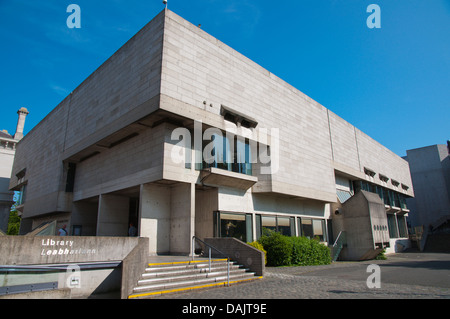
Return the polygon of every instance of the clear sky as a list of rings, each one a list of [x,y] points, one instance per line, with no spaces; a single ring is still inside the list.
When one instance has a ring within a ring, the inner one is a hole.
[[[323,105],[399,155],[406,155],[406,150],[436,144],[445,144],[450,135],[450,0],[292,0],[278,1],[256,0],[168,0],[169,9],[196,25],[201,24],[204,30],[262,66]],[[0,0],[0,106],[0,129],[5,129],[14,135],[17,119],[17,110],[25,106],[30,112],[26,124],[25,133],[35,126],[73,90],[129,39],[164,8],[161,0]],[[68,29],[66,22],[70,14],[65,11],[70,4],[77,4],[81,9],[81,29]],[[368,29],[366,21],[372,12],[367,12],[368,4],[377,4],[380,8],[381,28]]]

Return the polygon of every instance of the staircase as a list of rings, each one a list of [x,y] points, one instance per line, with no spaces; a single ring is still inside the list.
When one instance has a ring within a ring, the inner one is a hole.
[[[128,296],[128,299],[138,299],[155,297],[163,294],[184,292],[196,289],[200,289],[214,287],[224,287],[233,284],[263,278],[255,276],[255,274],[232,262],[228,265],[228,259],[212,259],[210,264],[209,259],[197,259],[193,261],[188,260],[182,261],[150,262],[134,290],[132,294]],[[228,266],[229,268],[229,279],[228,276]]]

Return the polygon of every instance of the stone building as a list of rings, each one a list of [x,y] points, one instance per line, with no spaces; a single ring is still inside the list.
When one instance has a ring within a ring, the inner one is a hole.
[[[429,230],[434,230],[445,225],[447,223],[446,227],[449,228],[450,216],[450,140],[447,145],[441,144],[408,150],[405,158],[409,163],[411,171],[412,180],[415,191],[415,197],[408,199],[408,205],[413,213],[409,218],[412,227],[423,226]]]
[[[26,116],[29,114],[27,108],[21,108],[18,112],[19,117],[15,134],[12,137],[6,130],[0,131],[0,230],[7,233],[8,223],[11,208],[14,203],[14,192],[10,191],[9,188],[10,178],[17,144],[23,137],[24,128]]]
[[[341,232],[347,232],[348,241],[361,235],[350,230],[358,225],[346,222],[346,202],[359,190],[380,196],[364,196],[372,201],[378,199],[377,218],[371,219],[371,205],[366,205],[364,236],[371,238],[356,259],[366,257],[389,245],[392,238],[375,236],[378,232],[389,233],[385,227],[397,227],[408,210],[403,205],[405,197],[414,196],[407,162],[323,106],[268,71],[169,10],[164,10],[159,14],[102,65],[65,99],[19,143],[10,186],[15,191],[27,186],[27,197],[23,207],[22,234],[44,222],[56,219],[59,224],[67,224],[71,234],[85,236],[127,236],[130,222],[137,226],[138,236],[150,238],[150,254],[188,254],[191,250],[191,238],[195,235],[201,238],[232,236],[248,242],[256,240],[269,229],[288,235],[316,237],[332,245]],[[370,225],[371,221],[380,219],[378,224]],[[343,249],[352,250],[350,243]],[[364,241],[352,240],[356,245]]]

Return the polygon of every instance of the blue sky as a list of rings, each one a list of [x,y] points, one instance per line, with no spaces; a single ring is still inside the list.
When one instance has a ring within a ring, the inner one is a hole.
[[[405,155],[407,149],[445,143],[450,137],[450,0],[287,0],[283,1],[251,0],[169,0],[169,9],[196,25],[201,24],[204,30],[270,71],[337,114],[399,155]],[[108,1],[88,0],[0,0],[0,93],[1,99],[0,128],[14,133],[17,120],[17,111],[21,106],[29,109],[25,133],[36,125],[72,91],[130,38],[163,9],[162,0],[112,0]],[[377,3],[381,10],[381,29],[369,29],[366,24],[368,4]],[[68,5],[73,3],[81,7],[81,29],[69,29],[66,24]]]

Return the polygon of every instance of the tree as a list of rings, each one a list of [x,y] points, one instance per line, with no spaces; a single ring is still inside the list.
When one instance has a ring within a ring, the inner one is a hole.
[[[17,203],[15,203],[12,207],[10,213],[9,220],[8,224],[7,235],[18,235],[19,233],[21,218],[18,214],[17,210],[16,209]]]

